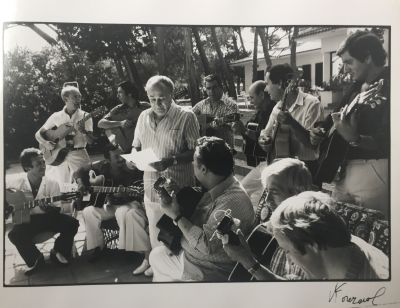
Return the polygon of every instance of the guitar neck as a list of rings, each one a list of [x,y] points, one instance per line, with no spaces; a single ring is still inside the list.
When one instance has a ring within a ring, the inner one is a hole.
[[[138,195],[138,193],[130,191],[129,188],[130,187],[111,187],[97,186],[93,186],[90,188],[93,192],[94,193],[109,193],[107,194],[116,193],[127,193],[133,196]]]
[[[39,205],[39,202],[42,201],[48,203],[56,202],[62,200],[62,196],[60,195],[58,196],[50,197],[39,199],[28,201],[23,202],[18,204],[18,205],[23,207],[23,209],[31,209]]]

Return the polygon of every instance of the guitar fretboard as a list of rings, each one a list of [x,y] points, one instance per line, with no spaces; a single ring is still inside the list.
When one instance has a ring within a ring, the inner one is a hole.
[[[23,206],[24,209],[30,209],[35,207],[39,205],[39,201],[43,201],[47,203],[57,202],[58,201],[62,200],[62,197],[64,196],[57,196],[53,197],[49,197],[41,199],[34,200],[22,202],[23,203],[13,204],[10,205],[14,205]]]
[[[127,193],[131,196],[136,196],[140,194],[140,192],[132,191],[132,188],[126,187],[110,187],[96,186],[92,186],[91,189],[94,193],[110,193],[108,194],[115,193]]]

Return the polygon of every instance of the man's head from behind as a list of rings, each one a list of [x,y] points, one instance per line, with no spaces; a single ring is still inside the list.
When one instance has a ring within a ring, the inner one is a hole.
[[[121,154],[123,154],[123,150],[122,149],[118,144],[108,143],[103,149],[103,154],[104,158],[110,162],[111,166],[115,167],[113,168],[118,168],[122,167],[125,163],[125,159],[121,157]]]
[[[297,159],[289,158],[286,158],[275,161],[264,169],[261,176],[261,181],[263,186],[268,192],[267,202],[269,203],[272,209],[274,209],[279,206],[282,202],[288,198],[298,194],[304,191],[311,190],[312,186],[312,176],[303,162]]]
[[[24,150],[23,150],[21,154],[20,155],[20,162],[24,172],[30,172],[35,174],[39,176],[43,176],[45,175],[46,167],[45,160],[43,156],[43,154],[39,149],[33,148],[28,148]]]
[[[221,79],[217,74],[213,74],[206,76],[204,79],[204,85],[206,89],[207,94],[209,97],[211,101],[216,102],[220,100],[222,96],[223,92],[222,80]]]
[[[193,163],[196,177],[202,183],[210,176],[226,178],[231,175],[234,169],[234,161],[233,156],[235,151],[231,149],[225,141],[216,137],[202,137],[197,140],[196,150],[194,154],[194,159]]]
[[[380,67],[385,64],[387,55],[379,38],[374,34],[367,31],[357,31],[349,35],[341,44],[336,54],[342,58],[345,73],[349,73],[353,78],[355,80],[364,80],[369,71],[372,66],[376,66]]]
[[[334,205],[334,200],[328,195],[321,192],[307,191],[287,199],[275,210],[270,219],[272,230],[281,248],[285,250],[290,260],[298,265],[307,273],[311,273],[312,276],[318,277],[318,259],[322,252],[330,248],[337,248],[344,247],[350,244],[351,240],[351,235],[344,221],[336,211]]]
[[[253,105],[254,105],[257,110],[262,109],[263,104],[265,104],[269,103],[270,99],[268,92],[264,92],[267,84],[265,81],[260,80],[255,82],[250,86],[248,94],[248,98]]]
[[[129,98],[130,97],[135,100],[138,100],[139,96],[139,92],[137,88],[134,83],[128,80],[122,82],[117,85],[118,87],[118,96],[119,100],[123,103],[125,103]]]

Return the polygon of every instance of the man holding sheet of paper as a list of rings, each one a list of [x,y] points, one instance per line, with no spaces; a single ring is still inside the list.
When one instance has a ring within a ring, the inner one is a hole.
[[[156,239],[160,230],[155,226],[163,214],[160,209],[160,201],[158,196],[152,187],[156,180],[162,175],[175,181],[178,185],[183,186],[187,185],[191,186],[195,186],[195,178],[192,164],[196,141],[199,137],[199,125],[196,117],[192,111],[186,110],[176,104],[173,100],[174,84],[167,76],[154,76],[147,81],[146,88],[147,94],[150,100],[151,108],[142,112],[138,120],[135,131],[135,135],[132,146],[137,151],[143,151],[152,149],[159,160],[146,164],[157,171],[149,171],[148,167],[144,167],[144,187],[145,192],[144,201],[149,222],[149,228],[150,240],[152,248],[163,245]],[[147,268],[145,275],[151,275],[153,271],[149,267],[148,261],[145,259],[140,267],[134,272],[138,273]],[[137,165],[138,168],[143,168],[142,166]]]

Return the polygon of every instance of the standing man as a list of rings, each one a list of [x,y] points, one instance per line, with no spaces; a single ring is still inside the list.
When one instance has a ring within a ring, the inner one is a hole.
[[[322,121],[324,116],[323,107],[317,98],[309,94],[304,93],[299,89],[295,92],[288,93],[285,104],[285,111],[281,110],[283,97],[287,86],[291,81],[294,73],[292,67],[286,63],[272,66],[266,75],[266,80],[267,84],[266,88],[272,99],[278,102],[273,109],[271,116],[265,129],[260,133],[259,144],[266,152],[270,152],[272,147],[271,139],[273,130],[274,122],[277,121],[282,124],[289,126],[289,147],[290,157],[296,157],[305,162],[312,175],[316,172],[317,164],[316,160],[318,157],[318,145],[312,145],[309,139],[309,131],[314,127],[314,123],[318,121]],[[321,187],[322,183],[314,183]]]
[[[115,107],[101,120],[98,123],[98,127],[106,130],[106,134],[110,141],[110,142],[118,144],[121,146],[125,153],[130,153],[133,140],[135,127],[140,113],[147,107],[139,102],[139,93],[134,83],[130,81],[124,81],[118,84],[118,99],[123,103]]]
[[[50,259],[66,267],[69,264],[67,259],[71,253],[73,242],[79,226],[79,221],[70,216],[60,213],[60,209],[55,207],[61,206],[60,201],[50,204],[40,201],[40,206],[30,209],[30,222],[25,224],[15,225],[8,235],[9,239],[16,247],[28,268],[25,272],[25,275],[31,275],[45,264],[43,254],[37,249],[36,244],[32,242],[32,238],[39,233],[47,231],[61,233],[55,241],[54,246],[50,253]],[[41,151],[34,148],[28,148],[23,151],[20,156],[21,165],[25,173],[18,177],[11,180],[6,180],[6,188],[31,192],[33,196],[36,200],[60,195],[60,187],[57,182],[45,176],[46,170],[45,160]]]
[[[263,190],[260,179],[262,170],[268,164],[265,162],[266,152],[262,149],[258,143],[258,139],[260,135],[261,130],[266,127],[273,109],[276,103],[272,101],[268,93],[264,91],[267,85],[265,81],[257,81],[250,86],[249,91],[248,98],[255,107],[256,111],[255,116],[244,126],[243,122],[239,121],[232,124],[232,129],[234,133],[242,135],[245,144],[244,149],[244,154],[247,156],[247,165],[254,167],[241,182],[253,203],[253,206],[257,206]]]
[[[345,162],[341,165],[339,178],[336,182],[332,196],[340,201],[354,204],[383,212],[388,218],[389,206],[388,160],[390,151],[390,107],[389,92],[387,88],[383,94],[386,98],[378,108],[365,107],[357,120],[354,112],[349,118],[345,116],[349,104],[361,93],[367,90],[369,86],[381,79],[390,80],[389,68],[384,66],[386,59],[386,53],[378,37],[367,31],[357,31],[346,38],[337,51],[337,55],[341,57],[344,65],[344,72],[350,74],[355,82],[351,87],[336,110],[321,124],[310,132],[310,140],[313,145],[318,145],[327,136],[320,132],[322,127],[327,133],[334,124],[337,131],[348,144]]]
[[[226,281],[235,264],[223,250],[221,242],[215,234],[218,224],[226,214],[240,220],[240,226],[245,234],[249,234],[254,224],[254,212],[250,200],[237,179],[233,176],[234,164],[232,149],[222,139],[214,137],[202,137],[197,142],[196,150],[193,159],[193,168],[196,177],[207,192],[202,197],[193,215],[188,219],[182,216],[174,194],[172,203],[167,205],[161,204],[161,210],[172,219],[182,232],[183,236],[181,242],[182,250],[179,256],[172,255],[168,248],[161,246],[153,249],[150,255],[150,262],[154,272],[154,282],[176,281]]]
[[[167,76],[153,76],[148,81],[146,85],[147,94],[150,100],[151,108],[141,113],[136,127],[133,145],[137,151],[143,150],[151,148],[160,160],[150,164],[157,172],[144,171],[144,188],[145,192],[144,201],[149,222],[149,233],[152,248],[162,245],[157,239],[159,231],[156,225],[163,213],[160,209],[160,200],[157,194],[153,189],[153,185],[158,178],[162,175],[175,181],[178,185],[183,186],[187,185],[194,186],[195,182],[194,172],[191,164],[195,147],[196,141],[199,137],[199,124],[193,112],[188,111],[177,105],[173,102],[174,84]],[[151,268],[147,272],[147,274],[152,274]]]
[[[81,96],[78,88],[74,86],[64,84],[64,86],[61,92],[61,96],[65,103],[65,107],[61,111],[53,113],[42,127],[36,132],[35,136],[38,142],[40,143],[49,151],[53,150],[56,145],[55,143],[45,139],[44,133],[48,130],[56,126],[57,127],[64,124],[76,127],[65,138],[69,151],[63,163],[53,169],[58,173],[57,177],[60,183],[73,183],[73,174],[77,169],[85,164],[89,163],[90,159],[86,150],[87,143],[92,144],[94,139],[93,134],[93,123],[91,118],[83,123],[77,123],[88,114],[80,108]]]
[[[216,118],[221,118],[232,113],[237,113],[239,109],[237,104],[232,100],[224,96],[223,95],[223,88],[221,79],[217,74],[212,74],[204,77],[205,86],[208,97],[195,105],[192,110],[198,117],[202,115],[210,115]],[[207,129],[211,128],[213,131],[212,135],[220,138],[224,140],[234,149],[234,138],[231,126],[223,123],[218,125],[213,121],[202,126],[202,133]]]

